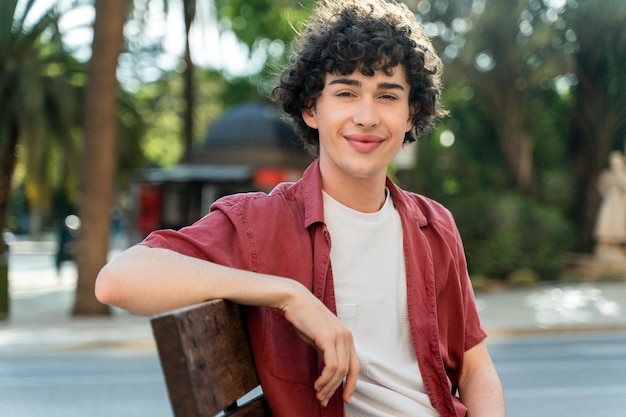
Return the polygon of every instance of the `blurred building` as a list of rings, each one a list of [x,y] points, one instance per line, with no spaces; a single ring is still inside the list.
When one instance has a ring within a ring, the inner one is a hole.
[[[167,228],[177,229],[195,221],[208,212],[210,204],[219,197],[237,192],[258,191],[268,191],[280,182],[298,180],[311,160],[292,128],[282,118],[281,111],[272,104],[264,102],[247,102],[230,109],[208,129],[202,146],[194,150],[188,164],[165,168],[143,170],[138,173],[133,189],[133,203],[131,241],[138,241],[154,229]]]

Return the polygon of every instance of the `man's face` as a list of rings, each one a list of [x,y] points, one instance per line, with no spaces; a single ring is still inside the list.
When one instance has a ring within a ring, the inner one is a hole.
[[[404,67],[400,65],[395,67],[391,76],[377,70],[373,76],[366,76],[357,71],[349,75],[326,74],[324,87],[313,108],[303,112],[303,117],[308,126],[318,130],[320,146],[320,165],[326,178],[364,179],[385,177],[388,165],[401,148],[405,134],[412,126],[409,98],[410,88],[406,80]]]

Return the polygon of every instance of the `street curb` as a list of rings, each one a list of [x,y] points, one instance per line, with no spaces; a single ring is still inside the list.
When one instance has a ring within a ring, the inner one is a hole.
[[[98,341],[78,343],[69,344],[55,348],[55,350],[86,350],[109,349],[140,350],[156,350],[156,343],[154,339],[143,339],[141,340],[116,340]]]
[[[618,331],[626,331],[626,323],[596,325],[592,324],[566,325],[550,327],[522,327],[518,328],[512,327],[484,327],[489,337],[496,338],[520,336],[559,334],[592,333],[598,333]]]

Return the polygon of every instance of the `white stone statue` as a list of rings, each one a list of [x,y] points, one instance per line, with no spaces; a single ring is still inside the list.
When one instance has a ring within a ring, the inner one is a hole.
[[[624,253],[622,245],[626,244],[626,166],[624,155],[619,151],[614,151],[610,154],[609,161],[609,167],[602,172],[598,180],[597,188],[602,198],[595,227],[595,235],[597,243],[596,250],[596,254],[600,256],[604,255],[613,257],[618,256],[624,257]]]

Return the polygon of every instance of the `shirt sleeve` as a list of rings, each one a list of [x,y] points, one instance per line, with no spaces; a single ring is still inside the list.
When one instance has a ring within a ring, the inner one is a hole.
[[[459,232],[455,225],[455,233],[457,237],[457,257],[459,276],[459,281],[464,309],[465,323],[465,352],[484,340],[487,336],[486,330],[482,327],[479,315],[475,297],[468,270],[461,237]]]
[[[150,247],[168,249],[189,256],[217,263],[222,265],[246,269],[250,269],[250,257],[252,252],[250,247],[249,234],[245,229],[245,222],[242,222],[238,203],[232,199],[224,199],[217,202],[211,207],[211,211],[205,216],[191,225],[177,230],[165,229],[152,232],[141,243]]]

